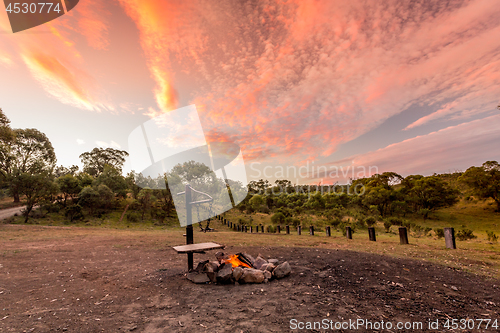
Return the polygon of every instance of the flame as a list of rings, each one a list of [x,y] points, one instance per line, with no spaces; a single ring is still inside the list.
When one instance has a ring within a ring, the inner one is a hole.
[[[243,262],[239,260],[237,255],[231,255],[230,254],[229,259],[223,259],[222,261],[225,263],[230,263],[234,269],[235,266],[236,267],[242,266],[244,267],[251,268],[250,266]]]

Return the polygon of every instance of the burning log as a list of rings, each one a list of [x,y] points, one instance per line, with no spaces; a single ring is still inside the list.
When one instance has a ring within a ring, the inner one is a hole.
[[[227,255],[220,251],[215,254],[217,261],[204,260],[200,262],[194,270],[187,274],[187,278],[194,283],[210,283],[208,282],[223,284],[231,283],[235,282],[240,283],[266,283],[274,278],[278,279],[287,276],[291,273],[290,265],[286,262],[279,264],[278,259],[269,259],[269,262],[259,255],[256,259],[247,253],[239,253],[231,255]]]

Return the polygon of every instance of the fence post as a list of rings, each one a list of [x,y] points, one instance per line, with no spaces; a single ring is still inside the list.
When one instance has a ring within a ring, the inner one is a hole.
[[[286,227],[286,234],[290,234],[290,229],[289,225],[286,225],[285,229]]]
[[[403,245],[409,244],[408,241],[407,228],[405,227],[399,227],[400,244]]]
[[[250,233],[253,233],[253,226],[250,226]]]
[[[264,233],[264,225],[261,225],[261,232]]]
[[[455,238],[454,228],[444,228],[444,232],[446,248],[452,249],[456,249],[456,245]]]
[[[277,227],[277,233],[280,234],[281,228],[279,224]]]
[[[376,241],[375,229],[374,227],[370,227],[368,228],[369,240],[372,241]]]
[[[327,226],[326,229],[326,236],[330,237],[331,235],[331,231],[330,226]]]
[[[348,239],[352,239],[352,231],[351,227],[347,226],[346,229],[346,238]]]
[[[298,235],[301,235],[302,227],[300,224],[297,228],[297,231]]]

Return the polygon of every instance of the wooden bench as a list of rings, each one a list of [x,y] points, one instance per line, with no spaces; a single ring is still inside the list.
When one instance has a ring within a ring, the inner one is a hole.
[[[184,254],[184,253],[188,254],[188,271],[193,270],[193,253],[203,253],[206,251],[218,249],[223,249],[226,247],[223,245],[211,242],[207,243],[189,244],[188,245],[174,246],[173,248],[176,252],[180,254]]]

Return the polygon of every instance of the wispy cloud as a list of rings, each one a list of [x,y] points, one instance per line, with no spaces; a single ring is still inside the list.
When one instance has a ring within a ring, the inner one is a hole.
[[[110,143],[103,141],[95,141],[95,143],[98,147],[105,148],[110,148],[121,149],[121,146],[117,143],[115,141],[111,141]]]

